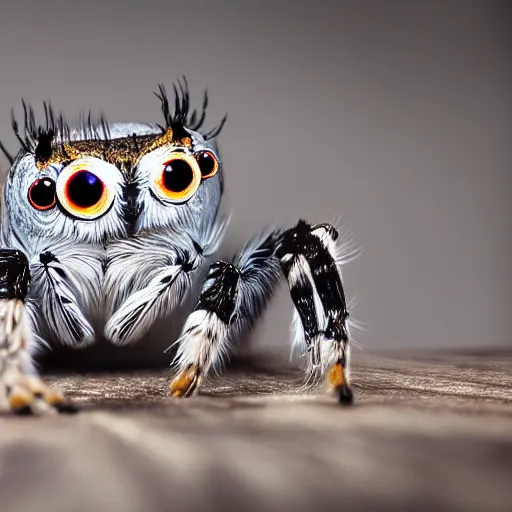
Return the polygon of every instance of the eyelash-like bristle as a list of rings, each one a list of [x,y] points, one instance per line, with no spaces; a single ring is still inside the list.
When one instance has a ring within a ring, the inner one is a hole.
[[[52,144],[62,146],[65,142],[70,140],[72,130],[69,123],[61,112],[57,114],[50,102],[43,102],[44,124],[40,125],[36,122],[36,117],[32,106],[22,98],[22,123],[19,122],[13,109],[11,112],[11,121],[12,129],[21,148],[25,152],[41,155],[50,154]],[[161,103],[161,109],[166,126],[157,125],[164,131],[170,128],[177,134],[189,135],[183,132],[187,130],[198,131],[204,125],[209,99],[205,89],[201,110],[191,110],[190,94],[187,79],[183,75],[182,80],[178,80],[173,84],[174,96],[174,108],[171,112],[170,102],[164,85],[160,84],[155,94]],[[77,127],[81,139],[109,141],[111,137],[110,125],[103,112],[98,119],[94,119],[90,111],[80,113]],[[219,135],[227,119],[226,114],[219,124],[208,132],[202,133],[205,140],[213,139]],[[12,166],[15,158],[0,140],[0,149]]]
[[[50,102],[43,102],[44,124],[37,124],[33,107],[22,98],[23,123],[19,122],[13,109],[11,112],[11,119],[12,129],[22,149],[27,152],[35,152],[41,144],[45,145],[53,143],[60,144],[71,139],[71,126],[62,113],[57,114]],[[80,114],[78,123],[80,134],[86,140],[101,140],[110,139],[109,123],[102,112],[98,120],[93,119],[91,111]],[[0,142],[0,149],[12,164],[14,159],[6,149],[4,144]]]
[[[12,155],[7,149],[4,144],[0,141],[0,151],[2,152],[9,162],[10,165],[13,165],[14,161],[14,157]]]
[[[61,145],[65,142],[70,140],[72,130],[69,123],[61,112],[57,114],[50,102],[43,102],[44,124],[37,124],[33,107],[22,98],[23,123],[19,122],[13,110],[11,110],[11,119],[12,129],[22,150],[26,152],[35,153],[36,158],[51,154],[51,145]],[[104,114],[100,115],[99,119],[94,119],[90,111],[86,114],[81,112],[79,116],[78,129],[81,138],[88,140],[111,140],[109,124]],[[12,166],[15,159],[0,140],[0,149]]]
[[[200,115],[196,109],[191,110],[190,96],[187,79],[183,75],[182,80],[178,80],[173,84],[174,96],[174,109],[171,113],[170,101],[165,88],[163,84],[159,84],[158,91],[154,93],[161,103],[161,108],[166,127],[180,130],[187,129],[198,131],[203,124],[205,120],[208,103],[208,95],[205,89],[203,102]],[[219,124],[208,132],[202,134],[206,141],[217,136],[221,131],[227,118],[226,114]]]

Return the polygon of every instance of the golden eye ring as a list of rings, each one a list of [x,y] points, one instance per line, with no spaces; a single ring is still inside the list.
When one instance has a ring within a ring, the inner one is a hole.
[[[201,171],[195,158],[191,155],[186,153],[176,152],[166,159],[161,166],[156,167],[151,179],[151,187],[154,193],[161,199],[165,201],[178,204],[188,201],[194,194],[197,190],[201,182]]]
[[[98,176],[97,172],[91,170],[95,167],[88,159],[72,162],[60,175],[57,181],[56,193],[60,204],[69,214],[77,218],[85,220],[93,220],[105,214],[110,208],[114,199],[114,195],[110,187]]]

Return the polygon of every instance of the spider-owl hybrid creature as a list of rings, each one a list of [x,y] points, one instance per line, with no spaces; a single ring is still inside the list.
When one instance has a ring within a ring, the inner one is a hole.
[[[83,116],[74,129],[46,103],[44,125],[37,125],[33,109],[23,102],[24,122],[19,124],[13,114],[12,126],[21,148],[14,157],[0,144],[11,165],[3,187],[0,263],[0,404],[14,412],[67,411],[69,402],[39,378],[31,359],[49,340],[74,348],[85,347],[101,337],[116,345],[128,345],[143,339],[157,319],[170,315],[196,287],[195,306],[184,323],[180,337],[168,342],[175,350],[175,371],[168,393],[174,397],[188,397],[196,392],[209,372],[227,356],[236,342],[245,336],[266,307],[282,275],[287,280],[295,308],[292,326],[294,344],[307,358],[306,372],[309,377],[328,378],[341,403],[351,403],[352,393],[348,383],[349,316],[339,267],[354,255],[353,246],[330,224],[311,224],[301,219],[293,228],[268,230],[252,239],[231,261],[216,261],[215,257],[227,225],[219,209],[224,188],[224,171],[216,141],[226,118],[210,132],[201,131],[207,104],[206,92],[202,110],[192,110],[186,79],[174,85],[175,102],[171,104],[162,85],[157,93],[165,120],[163,124],[108,123],[103,116],[96,122]]]

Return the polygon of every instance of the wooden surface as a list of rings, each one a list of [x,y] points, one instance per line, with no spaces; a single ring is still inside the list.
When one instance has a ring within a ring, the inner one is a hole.
[[[99,375],[61,376],[50,378],[83,407],[78,415],[40,418],[0,417],[0,512],[70,512],[215,511],[238,510],[271,511],[450,510],[491,512],[512,510],[512,353],[461,355],[371,356],[355,352],[351,372],[357,400],[352,408],[341,407],[323,392],[300,394],[300,373],[291,367],[244,363],[207,386],[200,397],[178,401],[166,398],[168,375],[166,371]]]

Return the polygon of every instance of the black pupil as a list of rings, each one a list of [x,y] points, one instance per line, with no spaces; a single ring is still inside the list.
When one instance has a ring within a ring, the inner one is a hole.
[[[33,204],[41,208],[49,207],[53,205],[55,201],[55,182],[48,178],[41,178],[36,181],[30,189],[30,199]]]
[[[78,207],[85,208],[91,207],[98,203],[103,193],[103,189],[104,185],[100,179],[89,171],[79,171],[69,179],[67,186],[67,194],[70,201]]]
[[[190,166],[186,161],[179,159],[175,159],[166,164],[163,174],[163,183],[166,189],[172,192],[183,192],[192,182],[194,177],[192,168]]]
[[[203,176],[207,176],[207,175],[211,174],[215,167],[215,161],[213,156],[210,153],[204,152],[197,155],[197,161]]]

